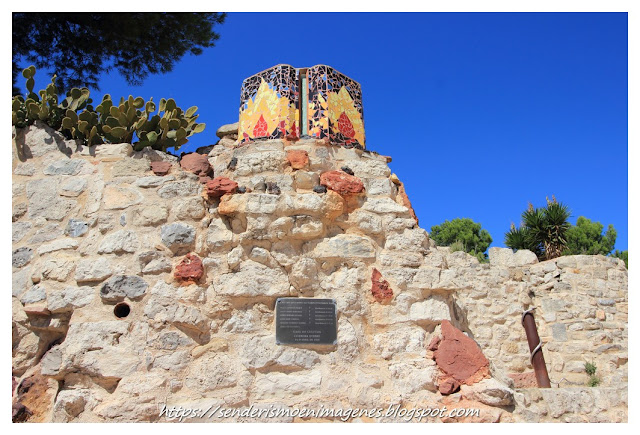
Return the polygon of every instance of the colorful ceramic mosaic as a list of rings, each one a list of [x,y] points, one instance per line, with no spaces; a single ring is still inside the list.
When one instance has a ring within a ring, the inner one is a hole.
[[[239,124],[239,143],[261,138],[282,138],[295,139],[302,136],[316,137],[320,139],[327,138],[330,143],[347,147],[365,148],[365,141],[361,87],[357,82],[326,65],[317,65],[310,68],[296,69],[289,65],[277,65],[244,80],[242,87]]]

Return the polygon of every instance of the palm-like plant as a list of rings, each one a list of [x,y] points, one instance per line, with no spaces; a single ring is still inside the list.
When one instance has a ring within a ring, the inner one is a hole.
[[[510,231],[505,234],[505,245],[515,250],[525,249],[529,249],[525,239],[526,232],[524,226],[516,227],[514,223],[511,223]]]
[[[543,245],[546,259],[556,258],[562,255],[562,251],[568,246],[567,237],[567,232],[571,226],[567,219],[570,217],[570,210],[565,204],[558,203],[554,196],[553,201],[547,201],[547,206],[543,211],[545,224]]]
[[[534,208],[531,203],[528,208],[522,215],[522,224],[518,229],[512,224],[510,231],[505,234],[505,245],[515,250],[522,249],[532,250],[540,259],[548,260],[559,257],[567,246],[567,232],[570,227],[568,220],[570,213],[569,208],[552,197],[551,201],[547,200],[547,206],[543,208]]]

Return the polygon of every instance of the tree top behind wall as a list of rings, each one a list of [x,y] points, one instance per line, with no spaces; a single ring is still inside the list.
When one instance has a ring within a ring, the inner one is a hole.
[[[13,13],[13,95],[20,92],[14,85],[21,68],[18,62],[32,63],[38,68],[57,74],[57,85],[62,90],[73,87],[86,87],[98,89],[98,76],[115,68],[131,85],[138,85],[150,74],[170,72],[175,64],[188,52],[194,55],[200,55],[205,48],[214,46],[219,34],[214,31],[214,27],[224,22],[226,14],[222,13]]]

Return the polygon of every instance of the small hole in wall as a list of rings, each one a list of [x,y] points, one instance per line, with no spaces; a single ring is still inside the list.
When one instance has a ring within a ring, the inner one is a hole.
[[[123,318],[127,317],[130,313],[130,308],[128,304],[126,303],[118,303],[114,308],[114,315],[119,318]]]

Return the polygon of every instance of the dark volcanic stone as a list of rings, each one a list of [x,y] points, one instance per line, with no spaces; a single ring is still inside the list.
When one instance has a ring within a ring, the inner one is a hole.
[[[341,166],[341,170],[346,173],[353,176],[354,174],[353,170],[347,166],[343,166],[342,168]]]
[[[281,191],[278,185],[274,182],[267,182],[266,187],[266,192],[270,194],[280,195]]]

